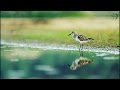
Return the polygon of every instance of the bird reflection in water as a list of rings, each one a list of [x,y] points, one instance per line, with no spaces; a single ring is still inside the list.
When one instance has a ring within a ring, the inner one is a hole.
[[[70,67],[71,70],[75,70],[79,67],[89,64],[93,62],[94,61],[90,59],[85,57],[82,57],[75,59],[72,63]]]

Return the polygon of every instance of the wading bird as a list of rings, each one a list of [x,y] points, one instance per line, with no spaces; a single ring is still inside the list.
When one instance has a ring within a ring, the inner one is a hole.
[[[74,32],[72,32],[67,36],[70,36],[71,35],[75,41],[79,42],[80,46],[79,44],[79,51],[80,53],[80,48],[83,49],[83,44],[95,39],[91,38],[87,38],[87,37],[83,35],[79,35]]]

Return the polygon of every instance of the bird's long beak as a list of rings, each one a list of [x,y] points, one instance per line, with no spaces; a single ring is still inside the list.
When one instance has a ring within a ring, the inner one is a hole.
[[[68,36],[70,36],[72,34],[70,33]]]

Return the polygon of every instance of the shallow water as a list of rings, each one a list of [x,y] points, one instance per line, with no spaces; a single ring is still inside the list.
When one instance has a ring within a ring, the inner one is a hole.
[[[116,54],[112,53],[99,51],[95,52],[87,50],[87,49],[82,52],[83,54],[83,56],[81,56],[77,49],[73,47],[73,50],[60,49],[56,49],[38,48],[33,48],[26,46],[27,47],[22,47],[15,45],[18,47],[16,47],[12,45],[8,45],[4,43],[4,44],[1,45],[1,77],[2,79],[6,78],[9,79],[22,79],[20,78],[27,79],[119,79],[120,70],[119,65],[119,54],[115,53]],[[93,61],[93,62],[82,66],[77,68],[76,70],[72,70],[70,67],[75,60],[80,58],[80,57],[88,59]],[[36,46],[34,45],[33,45],[34,47]]]
[[[54,44],[43,43],[33,42],[29,42],[17,41],[13,42],[15,41],[9,41],[1,40],[1,43],[2,47],[0,48],[4,48],[5,46],[10,47],[20,47],[29,48],[33,48],[45,50],[74,50],[74,51],[78,50],[78,46],[73,45],[69,45],[61,44],[62,45]],[[83,51],[87,51],[90,52],[88,51],[93,52],[101,52],[113,54],[119,54],[119,48],[109,48],[111,47],[105,48],[101,48],[89,47],[85,47],[84,45]]]

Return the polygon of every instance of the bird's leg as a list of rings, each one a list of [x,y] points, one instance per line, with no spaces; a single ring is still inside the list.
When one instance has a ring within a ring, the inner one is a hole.
[[[80,50],[81,52],[80,47],[81,49],[81,44],[79,45],[79,49],[80,57],[81,55]]]
[[[83,55],[83,43],[82,45],[82,57]]]

